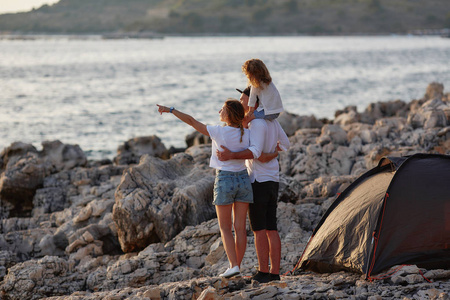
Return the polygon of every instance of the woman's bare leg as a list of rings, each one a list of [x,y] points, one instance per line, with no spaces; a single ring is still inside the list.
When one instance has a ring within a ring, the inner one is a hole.
[[[246,221],[248,208],[249,204],[242,202],[235,202],[233,206],[233,210],[235,237],[235,244],[236,250],[237,262],[240,267],[242,261],[245,254],[247,243],[247,238]]]
[[[232,212],[233,204],[227,205],[216,205],[216,211],[218,219],[221,235],[222,241],[230,264],[230,268],[238,265],[238,262],[236,254],[236,250],[235,241],[232,232]]]

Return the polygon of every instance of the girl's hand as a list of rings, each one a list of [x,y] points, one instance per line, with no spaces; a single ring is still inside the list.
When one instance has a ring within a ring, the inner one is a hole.
[[[276,151],[280,152],[284,150],[280,147],[280,143],[278,140],[277,144]]]
[[[156,104],[158,107],[158,112],[162,115],[163,112],[168,113],[170,112],[170,108],[160,105]]]

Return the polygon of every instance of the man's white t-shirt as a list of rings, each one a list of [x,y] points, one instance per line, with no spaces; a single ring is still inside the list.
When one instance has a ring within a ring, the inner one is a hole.
[[[242,142],[240,142],[241,136],[241,132],[240,128],[236,128],[228,126],[223,126],[217,125],[215,126],[207,125],[207,130],[212,140],[212,153],[210,161],[210,167],[220,170],[238,172],[246,169],[245,160],[238,160],[220,161],[217,156],[216,150],[223,151],[223,149],[219,146],[223,145],[229,149],[233,152],[239,152],[247,149],[250,145],[250,132],[248,129],[244,129],[244,134],[242,137]]]
[[[280,148],[284,151],[290,147],[290,143],[288,138],[284,131],[277,120],[254,119],[249,123],[250,137],[250,146],[248,149],[253,153],[254,159],[250,159],[246,160],[247,170],[248,170],[250,179],[253,184],[254,181],[263,182],[270,181],[279,182],[279,164],[277,159],[273,159],[265,164],[256,159],[263,153],[274,153],[278,142],[280,143]]]

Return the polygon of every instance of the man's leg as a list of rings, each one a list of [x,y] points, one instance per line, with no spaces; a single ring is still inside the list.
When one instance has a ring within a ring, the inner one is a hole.
[[[270,259],[271,264],[270,273],[279,275],[280,271],[281,249],[281,242],[280,237],[278,231],[274,230],[267,230],[268,245],[269,249]]]
[[[262,283],[270,282],[271,278],[269,272],[269,256],[270,247],[267,229],[271,230],[276,229],[276,205],[278,186],[271,182],[264,182],[260,183],[255,181],[252,185],[254,198],[254,204],[250,205],[249,212],[250,222],[255,238],[255,246],[257,254],[259,267],[258,266],[259,272],[251,278]],[[271,204],[271,203],[275,201],[275,211]]]
[[[265,273],[269,273],[269,242],[266,230],[260,230],[258,231],[254,231],[255,241],[255,245],[257,256],[259,267],[259,271]]]

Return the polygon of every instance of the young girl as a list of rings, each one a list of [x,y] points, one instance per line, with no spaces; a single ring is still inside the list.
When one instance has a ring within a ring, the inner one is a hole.
[[[171,113],[184,122],[203,134],[211,137],[212,141],[212,154],[209,166],[216,169],[216,175],[214,187],[214,199],[213,204],[215,205],[223,244],[228,258],[230,267],[223,273],[219,276],[229,278],[240,274],[240,265],[244,256],[247,242],[246,221],[246,217],[249,203],[253,203],[253,199],[252,188],[245,164],[245,160],[241,160],[219,161],[216,152],[222,145],[236,152],[247,149],[250,145],[250,134],[248,129],[244,129],[242,125],[242,121],[245,115],[244,109],[241,103],[237,100],[228,98],[219,113],[220,121],[226,122],[226,126],[212,126],[203,124],[192,117],[172,107],[168,107],[157,105],[160,113]],[[233,238],[232,229],[233,224],[235,232],[235,238]]]
[[[284,110],[279,92],[273,83],[269,72],[264,62],[258,59],[249,59],[242,66],[242,71],[246,76],[251,87],[248,106],[249,106],[248,118],[248,122],[255,118],[260,119],[272,120],[277,118],[282,111]],[[259,107],[255,110],[256,100],[259,99]]]

